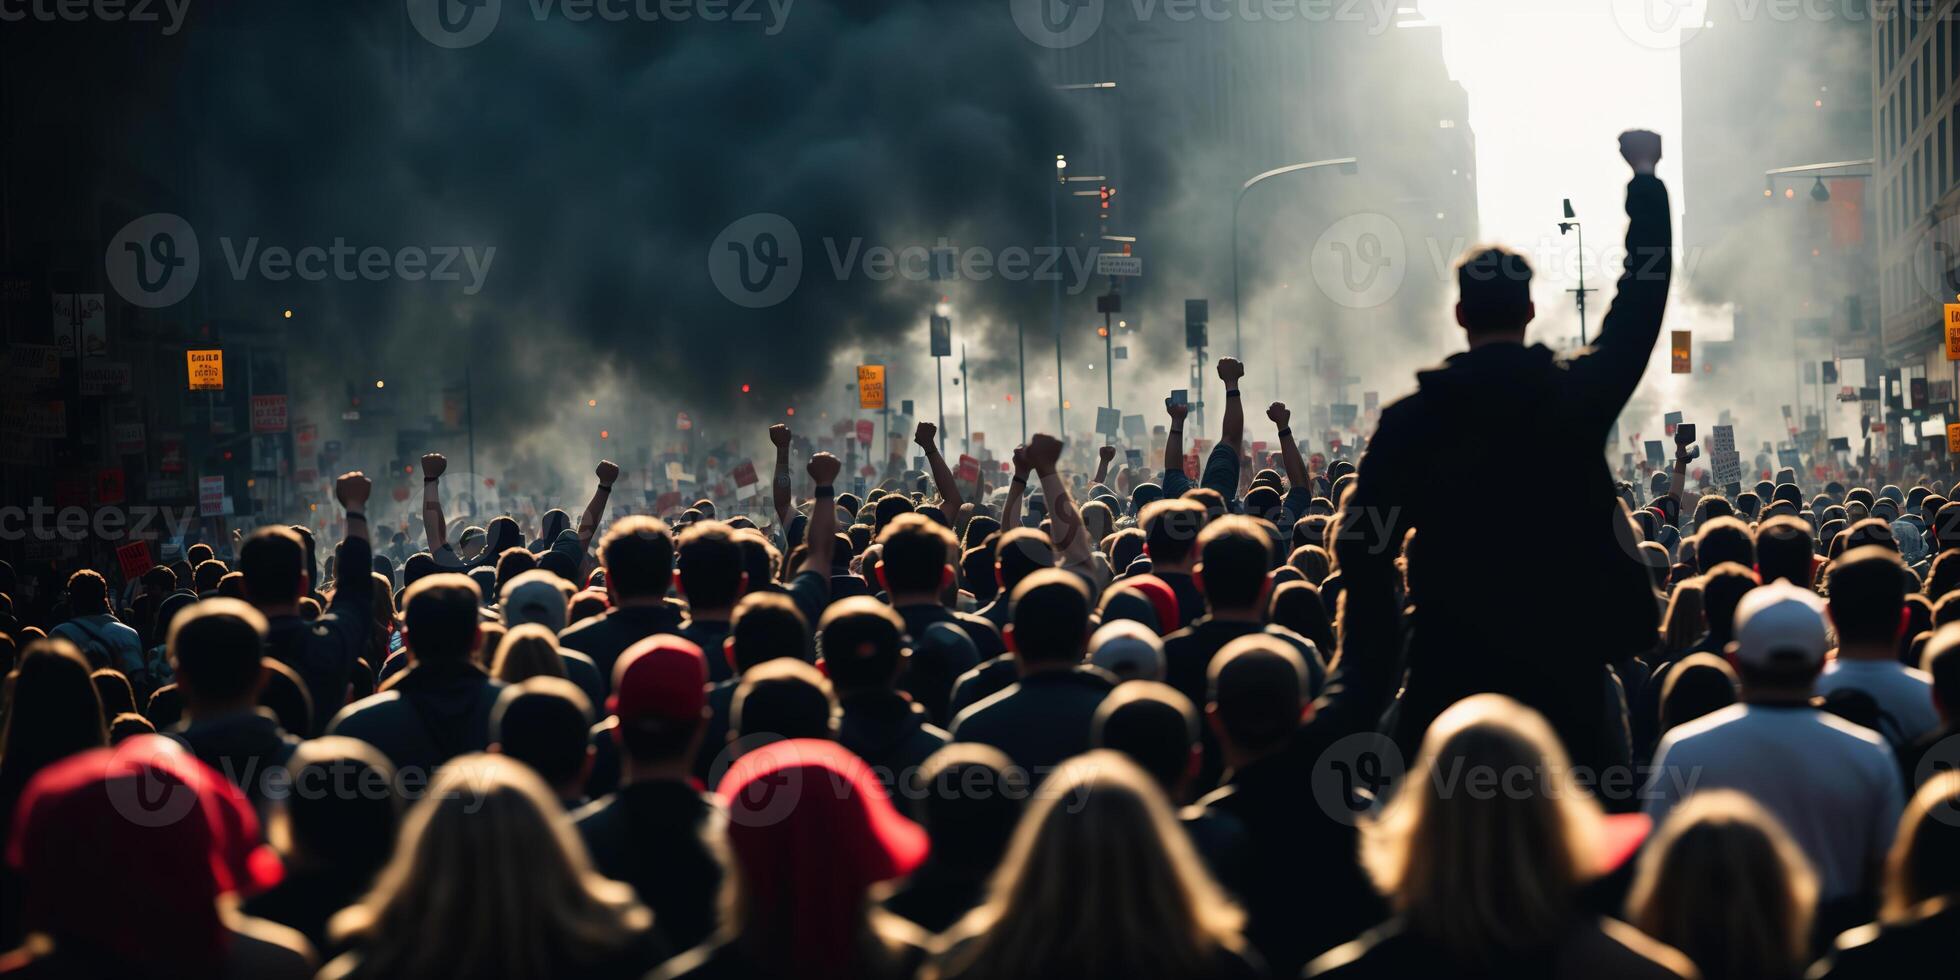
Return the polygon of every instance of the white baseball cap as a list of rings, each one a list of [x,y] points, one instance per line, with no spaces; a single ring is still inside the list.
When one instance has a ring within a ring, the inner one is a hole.
[[[1758,668],[1816,666],[1824,661],[1830,646],[1826,622],[1826,604],[1813,592],[1780,580],[1772,584],[1753,589],[1746,593],[1735,608],[1734,658],[1739,664]]]
[[[1104,624],[1091,636],[1089,662],[1125,679],[1136,678],[1161,681],[1165,671],[1165,662],[1161,641],[1155,633],[1143,624],[1128,620],[1114,620]]]

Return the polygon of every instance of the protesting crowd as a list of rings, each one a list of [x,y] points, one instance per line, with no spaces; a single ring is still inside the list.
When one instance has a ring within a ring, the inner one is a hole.
[[[914,434],[925,464],[858,494],[839,490],[840,459],[780,424],[767,512],[725,513],[709,498],[656,515],[608,509],[621,468],[601,461],[580,514],[446,514],[443,454],[422,456],[422,523],[403,548],[367,521],[372,482],[358,471],[337,478],[331,540],[304,524],[262,526],[121,583],[93,568],[62,569],[60,590],[25,601],[12,567],[0,568],[0,653],[8,667],[0,761],[0,972],[35,977],[1247,978],[1553,977],[1778,980],[1912,976],[1951,957],[1960,910],[1960,518],[1960,486],[1932,477],[1904,487],[1786,471],[1751,488],[1689,487],[1692,436],[1679,433],[1673,469],[1632,486],[1601,451],[1647,367],[1669,292],[1674,247],[1656,135],[1622,135],[1628,165],[1626,267],[1597,342],[1567,357],[1527,344],[1531,267],[1504,248],[1476,249],[1459,264],[1457,319],[1469,343],[1383,411],[1358,463],[1303,453],[1285,403],[1248,411],[1242,363],[1220,359],[1224,417],[1194,480],[1185,465],[1187,406],[1167,400],[1162,465],[1111,467],[1117,452],[1036,434],[1014,452],[1005,487],[956,477],[929,423]],[[1527,446],[1539,454],[1514,495],[1466,491],[1464,479]],[[1254,428],[1279,448],[1263,460],[1248,454]]]

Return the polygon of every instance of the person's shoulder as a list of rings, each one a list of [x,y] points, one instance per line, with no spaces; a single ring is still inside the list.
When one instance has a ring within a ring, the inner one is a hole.
[[[560,646],[581,641],[596,639],[605,635],[612,618],[612,610],[607,610],[570,626],[561,632],[558,637]]]
[[[1373,977],[1399,977],[1405,974],[1391,961],[1407,944],[1399,922],[1391,921],[1368,931],[1350,941],[1325,952],[1305,965],[1300,975],[1304,978],[1328,977],[1337,980],[1361,980]]]
[[[327,730],[328,734],[352,734],[393,713],[403,697],[398,690],[390,690],[370,695],[343,707],[328,724]]]
[[[1162,638],[1162,644],[1167,650],[1174,644],[1181,646],[1195,641],[1198,635],[1198,624],[1195,620],[1192,625],[1184,627],[1168,634]]]
[[[725,942],[711,940],[706,943],[672,957],[647,975],[647,980],[707,980],[718,977],[739,975],[739,971],[731,968],[736,952]]]
[[[1573,964],[1573,976],[1580,972],[1613,980],[1678,980],[1697,977],[1698,972],[1691,960],[1679,951],[1653,940],[1631,926],[1611,918],[1602,918],[1577,931],[1562,953],[1561,959]]]
[[[617,794],[608,794],[585,804],[570,812],[568,817],[575,827],[583,832],[595,827],[617,807]]]
[[[290,977],[300,980],[314,975],[315,952],[303,934],[287,926],[261,919],[240,915],[230,921],[232,942],[228,954],[232,975],[279,980]]]
[[[1879,733],[1827,711],[1811,711],[1811,723],[1821,732],[1828,733],[1833,740],[1855,749],[1863,747],[1881,752],[1890,757],[1889,743]]]
[[[986,633],[998,636],[998,631],[993,621],[974,613],[955,611],[951,614],[961,625],[985,631]]]
[[[1748,717],[1747,704],[1735,703],[1675,727],[1664,736],[1661,742],[1661,749],[1673,751],[1691,750],[1713,740],[1719,740],[1723,734],[1722,730],[1729,726],[1743,722]]]
[[[953,720],[951,729],[952,737],[957,740],[970,740],[969,736],[976,725],[983,726],[989,724],[989,717],[1010,700],[1020,689],[1020,684],[1013,684],[970,705],[958,713]]]

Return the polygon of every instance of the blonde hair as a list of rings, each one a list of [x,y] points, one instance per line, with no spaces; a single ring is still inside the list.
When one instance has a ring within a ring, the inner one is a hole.
[[[500,755],[472,754],[451,761],[407,814],[392,858],[365,897],[333,918],[330,931],[337,941],[356,944],[364,976],[439,976],[449,980],[482,980],[552,976],[581,962],[600,961],[639,941],[652,924],[651,913],[635,899],[632,888],[594,873],[583,845],[545,783],[524,764]]]
[[[1913,919],[1927,911],[1921,906],[1939,899],[1960,902],[1960,864],[1952,859],[1960,850],[1960,829],[1955,828],[1955,817],[1960,814],[1960,771],[1950,770],[1931,776],[1908,801],[1886,863],[1880,921],[1897,922]]]
[[[1809,959],[1809,935],[1819,889],[1816,874],[1780,824],[1749,797],[1732,791],[1712,790],[1695,793],[1674,810],[1642,857],[1627,905],[1630,922],[1647,935],[1688,955],[1705,980],[1789,980],[1801,975]]]
[[[1706,632],[1704,592],[1700,578],[1679,582],[1670,595],[1662,622],[1660,638],[1663,654],[1671,654],[1686,651],[1695,645]]]
[[[1508,697],[1485,693],[1464,699],[1443,712],[1430,727],[1414,765],[1379,817],[1362,822],[1361,856],[1364,868],[1415,932],[1442,945],[1455,959],[1487,966],[1506,955],[1553,944],[1574,920],[1574,893],[1598,872],[1588,852],[1602,820],[1597,804],[1573,782],[1566,754],[1543,716]]]
[[[536,676],[567,677],[554,632],[542,624],[527,623],[508,628],[496,646],[491,674],[497,679],[511,685]]]
[[[1073,758],[1046,780],[1021,822],[990,888],[990,897],[955,928],[971,942],[952,953],[940,973],[969,980],[1011,980],[1038,975],[1197,977],[1215,974],[1218,950],[1242,950],[1243,915],[1210,878],[1155,782],[1129,758],[1111,750],[1098,750]]]

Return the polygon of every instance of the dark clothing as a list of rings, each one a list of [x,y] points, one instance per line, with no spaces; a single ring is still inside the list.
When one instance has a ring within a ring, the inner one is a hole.
[[[284,769],[300,740],[284,731],[266,708],[192,720],[176,727],[170,735],[186,746],[199,760],[217,771],[241,789],[264,816],[266,797],[264,786],[268,773]]]
[[[961,675],[956,682],[948,707],[949,716],[955,717],[970,706],[1007,688],[1018,680],[1018,661],[1014,654],[1006,653],[982,663]]]
[[[915,652],[897,685],[926,711],[929,719],[938,724],[949,724],[954,715],[950,702],[954,686],[962,675],[980,663],[1006,652],[1000,635],[989,621],[973,614],[953,611],[937,604],[915,604],[894,608],[905,622],[909,642]],[[937,623],[948,623],[960,627],[973,643],[977,657],[969,663],[962,657],[936,656],[930,659],[917,654],[927,628]]]
[[[976,868],[956,867],[936,862],[930,857],[895,889],[883,903],[885,910],[906,919],[932,934],[943,933],[984,900],[994,867]]]
[[[274,888],[245,902],[242,909],[243,913],[284,925],[305,935],[318,955],[324,960],[336,952],[328,940],[327,927],[332,917],[364,896],[372,883],[372,874],[338,868],[292,871]]]
[[[606,710],[605,705],[608,692],[608,681],[602,677],[594,661],[587,655],[574,650],[559,649],[559,657],[567,677],[585,694],[595,715],[603,715]]]
[[[351,736],[375,746],[401,771],[416,771],[433,780],[435,769],[459,755],[482,751],[490,744],[490,713],[503,685],[472,664],[421,664],[405,672],[391,690],[365,698],[342,710],[329,726],[328,734]]]
[[[840,698],[842,714],[837,741],[870,765],[898,810],[915,817],[915,801],[906,788],[911,777],[931,754],[948,743],[950,735],[928,721],[924,709],[893,690],[859,692]]]
[[[1185,572],[1152,572],[1156,576],[1170,586],[1177,600],[1179,608],[1179,620],[1174,629],[1184,629],[1206,614],[1208,607],[1202,592],[1198,589],[1192,576]],[[1193,703],[1203,704],[1201,699]],[[1165,633],[1174,632],[1166,628]]]
[[[812,570],[805,570],[797,573],[787,586],[772,582],[753,587],[751,591],[766,591],[787,595],[796,605],[805,618],[812,634],[829,602],[832,589],[831,581],[827,576]],[[802,655],[806,661],[815,661],[814,645]]]
[[[1096,667],[1084,666],[1069,670],[1048,670],[1024,676],[1016,684],[966,709],[955,720],[952,732],[953,740],[986,744],[999,749],[1028,774],[1031,784],[1036,784],[1063,761],[1092,749],[1092,723],[1096,711],[1115,685],[1115,678]]]
[[[704,723],[703,735],[693,769],[695,778],[711,790],[717,785],[721,772],[715,770],[715,763],[719,760],[723,770],[734,761],[732,756],[724,758],[723,754],[728,748],[728,737],[732,727],[732,707],[735,694],[740,682],[739,676],[710,685],[706,696],[709,715]]]
[[[987,620],[1004,633],[1005,628],[1011,624],[1011,603],[1007,592],[1002,592],[987,604],[976,610],[974,614]]]
[[[653,909],[655,926],[672,950],[688,949],[706,940],[718,925],[717,902],[723,871],[708,842],[721,832],[722,812],[717,802],[686,784],[672,781],[643,781],[626,785],[613,795],[597,800],[571,815],[598,872],[634,886],[642,902]]]
[[[1960,762],[1960,758],[1956,758],[1956,747],[1960,747],[1960,740],[1948,742],[1960,734],[1960,722],[1950,722],[1916,739],[1898,752],[1898,759],[1903,775],[1902,785],[1908,798],[1928,779]],[[1930,756],[1933,761],[1925,773],[1920,771]]]
[[[1817,980],[1884,980],[1921,975],[1933,964],[1952,961],[1955,934],[1960,928],[1960,904],[1949,903],[1943,910],[1897,923],[1865,925],[1838,936],[1833,952],[1809,974]]]
[[[1683,975],[1667,964],[1650,956],[1646,950],[1627,945],[1628,940],[1653,949],[1626,925],[1609,926],[1618,936],[1592,923],[1576,923],[1564,940],[1550,948],[1515,954],[1485,966],[1466,963],[1436,943],[1406,930],[1399,922],[1391,922],[1330,953],[1307,968],[1305,976],[1330,980],[1395,980],[1418,977],[1428,980],[1674,980]],[[1672,955],[1682,967],[1689,967],[1685,959]]]
[[[908,635],[915,644],[924,634],[926,628],[935,623],[950,622],[963,628],[974,642],[978,655],[978,663],[1006,652],[1000,633],[989,620],[971,613],[956,612],[938,604],[914,604],[895,608],[905,623]]]
[[[730,623],[726,621],[710,621],[689,619],[679,628],[679,635],[695,643],[701,649],[707,670],[707,675],[709,683],[716,683],[730,679],[735,673],[724,648],[724,642],[730,633]]]
[[[649,980],[782,980],[790,974],[756,962],[737,942],[717,941],[680,954],[661,967]],[[856,980],[909,980],[918,974],[927,957],[925,943],[930,937],[914,933],[904,922],[887,918],[898,927],[879,929],[883,949],[878,963],[863,962],[852,972]],[[909,935],[896,935],[898,928],[904,929]]]
[[[1183,629],[1164,637],[1166,682],[1188,698],[1201,711],[1208,700],[1208,671],[1210,662],[1224,646],[1243,636],[1262,633],[1291,644],[1303,660],[1307,673],[1307,697],[1317,696],[1326,680],[1325,660],[1311,641],[1283,627],[1252,622],[1223,621],[1205,615]],[[1215,785],[1222,772],[1223,764],[1215,734],[1209,726],[1201,728],[1203,759],[1196,786],[1200,792]]]
[[[1441,367],[1418,374],[1419,390],[1387,407],[1363,457],[1336,548],[1347,597],[1344,641],[1387,645],[1396,629],[1396,560],[1407,530],[1419,532],[1409,552],[1407,578],[1415,606],[1409,668],[1396,739],[1410,757],[1431,720],[1449,704],[1480,691],[1508,694],[1543,713],[1562,737],[1576,766],[1607,766],[1616,756],[1605,726],[1604,665],[1651,648],[1659,618],[1648,575],[1602,448],[1645,370],[1658,334],[1670,285],[1672,243],[1667,190],[1652,176],[1636,176],[1627,187],[1626,268],[1594,345],[1564,358],[1543,347],[1495,342],[1454,355]],[[1536,460],[1529,546],[1491,548],[1490,523],[1462,501],[1461,479],[1528,450]]]
[[[293,668],[305,684],[312,703],[312,730],[301,734],[308,738],[319,735],[345,703],[355,662],[367,654],[374,629],[372,576],[364,574],[344,575],[336,582],[331,604],[317,619],[309,622],[295,615],[269,617],[265,654]],[[369,542],[363,538],[348,537],[341,543],[337,568],[367,570],[372,564]]]
[[[640,639],[662,633],[678,633],[682,619],[678,607],[668,603],[657,605],[612,609],[605,613],[585,620],[565,630],[559,637],[559,647],[583,652],[592,659],[609,692],[615,662],[625,650]]]

